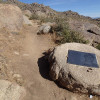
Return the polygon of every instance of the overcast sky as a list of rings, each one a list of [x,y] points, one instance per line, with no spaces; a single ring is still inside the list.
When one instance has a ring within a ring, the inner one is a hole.
[[[18,0],[25,3],[32,3],[36,2],[40,4],[45,4],[43,5],[49,6],[55,10],[60,11],[64,11],[71,10],[77,12],[82,15],[93,17],[100,17],[100,0]]]

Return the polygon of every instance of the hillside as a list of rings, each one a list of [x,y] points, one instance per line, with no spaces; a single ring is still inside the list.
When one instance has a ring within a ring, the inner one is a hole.
[[[78,13],[70,11],[64,12],[59,12],[52,10],[52,9],[41,4],[34,3],[32,4],[25,4],[20,2],[16,0],[6,0],[6,2],[4,1],[5,4],[0,4],[0,15],[1,13],[0,20],[0,53],[1,51],[0,58],[0,100],[90,100],[89,94],[75,93],[68,90],[60,86],[59,85],[57,81],[52,81],[49,74],[50,69],[50,65],[52,65],[52,63],[50,64],[47,59],[48,56],[50,51],[60,44],[68,42],[74,42],[83,43],[90,46],[91,48],[98,46],[100,43],[100,36],[99,19],[94,19],[80,15]],[[91,100],[100,100],[100,96],[95,96],[95,94]],[[73,47],[78,49],[78,46],[74,45],[74,46],[70,45],[70,47]],[[69,79],[73,78],[69,74]],[[86,50],[85,49],[82,45],[82,49]],[[63,59],[63,55],[61,55],[60,58],[62,57]],[[57,55],[58,57],[59,55],[59,51]],[[91,67],[89,70],[91,73]],[[99,52],[100,52],[99,50],[95,49]],[[88,73],[88,70],[85,72]],[[88,42],[87,40],[89,40],[89,44]],[[59,62],[61,62],[62,63],[60,59]],[[65,48],[64,51],[66,52]],[[97,57],[100,58],[100,56]],[[43,16],[40,15],[42,14]],[[80,47],[81,43],[79,46]],[[65,60],[64,63],[66,62]]]
[[[80,15],[76,12],[71,11],[71,10],[63,12],[58,12],[52,9],[48,6],[44,6],[46,5],[36,3],[28,4],[23,3],[17,0],[8,0],[4,1],[4,2],[17,5],[18,6],[23,10],[29,10],[33,13],[37,12],[38,11],[42,12],[48,15],[53,16],[51,15],[56,16],[61,15],[63,17],[65,14],[67,18],[68,17],[69,17],[77,19],[82,19],[80,20],[84,19],[82,20],[94,21],[95,23],[95,20],[90,17],[85,17],[87,16]]]

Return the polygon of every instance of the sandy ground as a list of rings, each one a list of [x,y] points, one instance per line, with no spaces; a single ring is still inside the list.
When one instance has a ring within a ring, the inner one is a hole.
[[[8,63],[7,61],[9,68],[6,70],[12,70],[14,74],[15,73],[20,74],[23,78],[24,82],[20,85],[23,85],[26,89],[27,93],[24,99],[25,100],[100,100],[100,97],[95,97],[95,96],[91,99],[86,95],[78,94],[70,92],[67,90],[60,87],[54,82],[50,79],[48,74],[49,70],[48,67],[48,63],[44,60],[43,53],[49,49],[54,47],[55,45],[52,40],[50,35],[37,35],[36,33],[38,29],[38,26],[35,22],[33,26],[23,26],[23,29],[18,34],[14,33],[13,34],[5,32],[4,33],[2,37],[2,34],[0,40],[0,52],[2,52],[1,54],[7,58],[8,59]],[[2,29],[0,33],[3,33],[3,31]]]

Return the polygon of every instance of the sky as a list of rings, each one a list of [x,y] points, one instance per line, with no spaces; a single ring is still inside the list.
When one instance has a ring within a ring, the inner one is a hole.
[[[49,6],[53,9],[57,11],[66,11],[71,10],[77,12],[82,15],[87,16],[94,17],[92,18],[99,17],[100,17],[100,0],[18,0],[25,3],[36,3],[36,2],[40,4],[45,4],[43,5]]]

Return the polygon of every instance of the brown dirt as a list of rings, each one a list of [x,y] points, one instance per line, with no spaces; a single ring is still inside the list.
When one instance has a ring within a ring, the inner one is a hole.
[[[60,87],[54,82],[50,80],[48,73],[49,71],[48,66],[49,66],[47,62],[44,60],[43,53],[49,49],[55,46],[55,45],[52,40],[50,35],[37,35],[36,32],[38,30],[38,26],[35,22],[33,26],[23,26],[23,28],[19,34],[12,34],[5,31],[4,30],[4,29],[0,31],[0,33],[4,33],[2,34],[0,34],[1,35],[0,40],[0,47],[1,47],[0,51],[1,51],[3,56],[5,56],[8,60],[8,64],[9,68],[8,69],[13,71],[13,73],[16,73],[22,75],[24,82],[22,85],[26,88],[27,94],[24,100],[90,100],[90,98],[86,95],[78,94],[70,92],[67,90]],[[100,100],[100,98],[94,96],[92,100]],[[10,77],[8,75],[9,79],[10,81]]]

